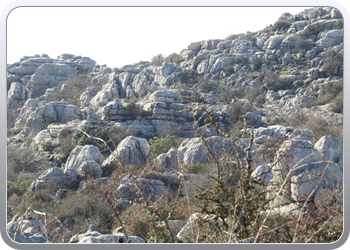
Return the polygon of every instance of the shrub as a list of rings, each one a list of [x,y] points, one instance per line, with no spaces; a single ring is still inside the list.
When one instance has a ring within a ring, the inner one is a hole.
[[[81,106],[80,99],[79,99],[81,95],[86,89],[88,87],[96,87],[98,92],[102,87],[97,85],[92,82],[92,78],[90,78],[88,74],[78,74],[77,77],[70,79],[63,84],[67,84],[71,87],[68,89],[60,90],[52,95],[48,95],[47,97],[47,101],[59,101],[63,100],[71,104],[77,106]]]
[[[231,132],[230,136],[233,137],[242,138],[242,135],[243,137],[244,138],[248,138],[250,137],[249,133],[245,133],[244,136],[243,133],[240,129],[235,130],[232,134]]]
[[[153,56],[151,60],[151,63],[156,66],[162,66],[163,62],[167,61],[166,60],[166,58],[162,55],[164,54],[158,54],[154,56]]]
[[[308,39],[304,38],[306,37],[302,37],[296,41],[294,45],[294,46],[296,50],[296,52],[299,52],[303,50],[309,50],[313,47],[313,43],[312,40]]]
[[[276,91],[288,89],[290,88],[293,81],[292,79],[284,78],[274,74],[272,71],[268,70],[267,70],[263,73],[265,74],[264,81],[263,81],[265,86],[270,90],[272,90]]]
[[[258,97],[264,94],[264,92],[261,88],[257,87],[249,87],[245,89],[247,90],[246,91],[245,96],[250,102],[255,103],[262,104],[266,101]]]
[[[156,157],[163,153],[167,153],[171,148],[175,147],[175,148],[179,147],[179,146],[183,140],[184,139],[179,138],[178,140],[175,136],[167,135],[163,138],[159,139],[154,139],[156,140],[150,139],[149,141],[151,150],[155,158]]]
[[[185,70],[179,73],[178,78],[179,82],[182,83],[187,84],[185,85],[192,86],[195,82],[196,84],[196,79],[198,76],[198,74],[196,70],[191,69],[189,70]]]
[[[120,142],[128,136],[135,134],[126,128],[122,127],[114,126],[108,130],[101,127],[93,126],[83,126],[81,130],[92,136],[100,138],[106,141],[109,147],[113,150],[115,149],[114,146],[115,145],[117,146]],[[108,148],[104,147],[97,139],[89,138],[82,132],[78,130],[73,134],[72,141],[72,145],[76,146],[93,145],[99,147],[102,153],[108,153]]]
[[[309,120],[302,124],[299,128],[312,130],[314,135],[315,141],[318,141],[322,136],[329,135],[334,135],[339,137],[342,138],[342,129],[343,131],[342,125],[338,126],[335,126],[329,125],[327,121],[319,117],[309,117]]]
[[[281,20],[279,20],[275,22],[273,26],[273,27],[275,30],[284,29],[289,29],[291,25],[291,23],[287,21]]]
[[[194,197],[199,201],[199,213],[210,216],[196,221],[197,227],[193,233],[186,236],[185,242],[195,241],[199,243],[228,242],[286,243],[309,242],[316,243],[336,241],[342,233],[343,219],[342,198],[342,187],[334,187],[334,191],[329,191],[330,196],[324,198],[324,203],[310,199],[311,195],[306,195],[305,201],[299,200],[303,208],[294,214],[280,213],[273,209],[277,196],[268,194],[276,188],[276,195],[288,198],[290,193],[282,188],[292,184],[287,180],[283,184],[278,182],[277,187],[270,183],[270,190],[263,181],[251,178],[252,163],[254,159],[249,157],[249,146],[245,159],[240,159],[238,152],[228,156],[228,161],[216,158],[213,174],[208,180],[209,188],[199,187]],[[229,186],[225,186],[225,169],[233,169],[235,173],[235,181]],[[288,153],[282,155],[280,146],[284,139],[274,147],[274,152],[280,152],[281,159],[289,157]],[[282,172],[283,178],[291,178]],[[271,197],[270,204],[267,199],[267,195]],[[252,130],[251,141],[255,138]],[[273,163],[273,154],[271,161]],[[215,158],[214,154],[210,155]]]
[[[208,169],[209,168],[208,164],[200,163],[194,163],[183,166],[183,168],[185,173],[194,174],[198,174],[205,173]]]
[[[175,53],[173,53],[166,57],[166,61],[174,63],[179,64],[185,60],[184,58],[179,55],[181,54],[178,54],[174,52]]]
[[[333,101],[330,106],[331,111],[337,113],[341,113],[342,115],[343,111],[343,92],[339,93]]]
[[[332,95],[333,96],[337,95],[341,92],[343,91],[343,79],[340,79],[333,83],[334,84],[330,83],[326,84],[322,90],[321,89],[320,95],[322,96],[326,94]]]
[[[321,32],[326,30],[327,28],[325,24],[323,23],[315,23],[306,27],[301,33],[301,34],[304,38],[309,37],[313,35],[317,35]]]
[[[60,135],[59,144],[60,145],[59,150],[60,157],[64,160],[63,161],[64,163],[73,149],[74,149],[75,145],[73,145],[72,140],[73,135],[73,131],[72,131],[68,129],[64,129],[60,131]]]
[[[333,29],[343,29],[343,19],[338,19],[333,25]]]
[[[217,88],[219,84],[217,81],[210,80],[204,79],[202,78],[199,82],[199,89],[200,89],[202,93],[208,93],[213,90]]]
[[[259,70],[260,70],[262,65],[263,65],[263,58],[261,57],[253,57],[253,58],[251,62],[255,67],[256,65],[256,69]]]
[[[218,90],[219,94],[216,95],[216,98],[221,101],[227,104],[230,104],[234,98],[239,99],[240,99],[244,98],[245,94],[245,87],[241,86],[239,87],[221,86],[219,84]]]
[[[28,189],[31,184],[31,181],[29,180],[24,181],[20,182],[14,182],[10,180],[8,180],[7,183],[7,199],[9,199],[12,195],[16,194],[18,196],[22,196]]]
[[[49,168],[54,167],[54,163],[50,162],[47,157],[44,156],[39,153],[34,151],[30,148],[23,145],[14,144],[10,144],[7,148],[7,179],[16,182],[19,174],[22,173],[34,173],[39,171],[43,171]]]
[[[336,49],[331,48],[326,51],[323,57],[324,59],[323,58],[322,72],[329,77],[336,76],[339,74],[339,71],[335,69],[343,67],[343,54],[340,53],[335,50]]]
[[[245,103],[243,102],[235,102],[230,104],[230,110],[228,118],[228,129],[230,134],[232,134],[236,132],[238,130],[242,129],[244,126],[243,114],[242,107],[243,107]]]
[[[241,35],[244,35],[242,34],[232,34],[228,36],[227,35],[226,40],[234,40],[238,39]]]

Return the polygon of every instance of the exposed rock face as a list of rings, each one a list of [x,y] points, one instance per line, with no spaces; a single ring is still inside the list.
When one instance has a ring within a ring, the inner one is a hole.
[[[328,48],[339,44],[343,42],[343,30],[328,30],[319,34],[320,39],[317,41],[316,45],[319,50],[323,50],[324,48]]]
[[[286,175],[290,169],[299,169],[292,172],[291,176],[297,175],[300,171],[304,171],[308,166],[309,164],[314,163],[321,162],[322,158],[320,152],[316,149],[313,146],[309,141],[301,140],[291,140],[283,143],[275,157],[274,160],[276,163],[273,168],[274,176],[274,181],[280,181],[284,178],[281,176]]]
[[[102,234],[97,231],[96,227],[91,227],[91,225],[89,229],[85,234],[81,234],[75,235],[70,239],[69,243],[126,243],[129,238],[130,242],[128,243],[145,243],[145,241],[141,238],[137,236],[129,236],[128,234],[128,238],[123,234],[122,233],[112,234],[114,235]]]
[[[24,136],[35,135],[40,132],[43,127],[48,124],[56,122],[65,123],[78,119],[78,120],[82,120],[82,115],[80,110],[78,107],[71,105],[66,102],[54,102],[40,101],[33,99],[29,99],[25,104],[21,110],[21,114],[17,119],[15,124],[15,128],[24,125],[24,127],[20,134]]]
[[[313,131],[308,129],[295,129],[291,134],[289,137],[290,139],[295,140],[305,140],[311,142],[313,144],[315,143],[314,134],[313,136]],[[319,150],[316,146],[315,148]]]
[[[337,164],[331,163],[327,164],[323,163],[311,163],[307,169],[298,175],[292,177],[291,180],[292,181],[291,188],[291,197],[296,201],[302,201],[306,199],[310,195],[312,191],[317,188],[311,197],[314,198],[321,189],[325,189],[332,190],[339,187],[342,184],[343,176],[341,171]],[[318,184],[321,177],[322,179],[318,187],[316,188]],[[323,175],[323,172],[327,166],[327,170]]]
[[[102,170],[100,165],[102,157],[99,148],[93,145],[86,145],[84,146],[79,146],[73,149],[68,158],[65,167],[65,171],[70,170],[68,169],[73,169],[77,170],[81,174],[85,172],[85,175],[93,177],[101,177],[102,173]]]
[[[58,154],[66,141],[66,137],[84,126],[97,126],[108,129],[117,126],[127,129],[138,137],[129,136],[120,143],[113,154],[124,164],[142,167],[153,157],[147,139],[155,137],[160,138],[167,134],[186,138],[178,149],[173,148],[157,157],[157,162],[169,172],[162,173],[153,172],[146,178],[136,179],[145,195],[155,202],[172,185],[188,185],[200,176],[178,172],[180,165],[203,163],[210,164],[211,158],[201,138],[196,137],[193,121],[198,120],[195,126],[200,131],[213,154],[219,158],[226,154],[236,153],[232,139],[243,149],[249,145],[249,139],[227,138],[218,136],[214,126],[205,126],[207,116],[201,112],[197,114],[187,111],[203,108],[211,113],[220,130],[230,137],[229,129],[233,122],[231,118],[238,112],[254,130],[254,139],[251,150],[252,156],[274,157],[274,161],[257,167],[250,177],[264,182],[267,186],[254,186],[271,192],[266,195],[267,199],[274,197],[277,184],[282,183],[289,170],[294,169],[282,194],[277,196],[275,206],[283,206],[275,209],[286,215],[310,194],[322,178],[320,185],[310,198],[316,201],[321,198],[324,190],[332,190],[342,184],[343,156],[342,140],[335,136],[325,136],[315,143],[313,130],[269,124],[289,123],[296,124],[301,120],[319,121],[329,125],[343,125],[343,114],[332,112],[330,104],[311,107],[309,105],[344,76],[342,66],[333,67],[334,73],[329,73],[325,66],[329,63],[327,50],[332,48],[340,59],[343,53],[343,30],[333,30],[336,20],[343,17],[339,11],[328,6],[306,10],[296,15],[284,14],[279,18],[291,23],[291,27],[276,30],[271,26],[257,32],[235,35],[228,39],[217,39],[191,43],[181,54],[182,63],[165,62],[158,66],[143,62],[112,69],[104,65],[97,65],[91,58],[64,54],[53,60],[44,54],[31,57],[24,57],[18,62],[7,66],[7,107],[14,117],[14,128],[9,132],[17,134],[6,141],[11,150],[27,137],[33,136],[31,149]],[[32,183],[31,190],[40,190],[50,187],[60,188],[56,194],[56,201],[63,202],[66,189],[82,190],[90,184],[78,177],[84,175],[94,178],[93,183],[101,183],[109,177],[101,178],[102,167],[108,167],[115,158],[111,155],[104,163],[98,147],[87,145],[74,148],[68,158],[64,171],[58,167],[47,170]],[[67,80],[86,72],[95,86],[80,90],[79,107],[63,102],[48,102],[62,90],[68,91],[72,88]],[[70,242],[87,243],[118,243],[127,239],[118,229],[111,235],[104,235],[98,232],[96,227],[91,225],[87,233],[73,236]],[[140,196],[131,180],[132,176],[126,176],[113,194],[118,197],[117,206],[126,208],[131,206]],[[42,224],[26,218],[18,236],[18,241],[35,243],[52,241],[40,233]],[[177,236],[182,239],[198,228],[194,220],[204,219],[206,227],[214,230],[217,221],[215,215],[205,216],[197,213],[192,215]],[[317,34],[305,35],[305,31],[311,31],[320,23],[325,29]],[[13,221],[8,224],[9,235],[13,238],[17,223]],[[214,83],[206,93],[198,93],[202,85]],[[35,173],[25,173],[17,179],[32,178]],[[144,242],[140,237],[130,236],[131,242]],[[268,82],[267,70],[272,71],[272,87]],[[60,158],[54,158],[54,163],[61,164]],[[277,153],[273,150],[282,144]],[[240,150],[239,157],[245,157]],[[286,86],[276,86],[280,83]]]
[[[160,196],[165,189],[165,185],[164,185],[163,181],[156,179],[149,179],[141,178],[136,180],[137,183],[140,187],[142,191],[144,196],[153,201],[160,197]],[[135,186],[132,180],[125,176],[122,180],[120,185],[114,193],[115,196],[121,199],[126,198],[133,201],[138,198],[141,198],[141,196],[138,192],[138,190]]]
[[[132,137],[134,136],[129,136],[121,141],[118,145],[117,149],[113,153],[102,165],[105,166],[110,165],[114,161],[114,157],[117,157],[121,163],[128,165],[133,165],[141,167],[149,161],[153,156],[149,145],[147,140],[142,138]]]
[[[181,164],[202,163],[208,163],[211,161],[211,157],[207,151],[205,145],[200,138],[195,138],[191,139],[187,139],[182,143],[178,149],[179,153],[179,160]],[[222,137],[218,136],[213,136],[213,137],[205,139],[206,143],[207,143],[209,148],[213,154],[217,157],[223,156],[225,153],[230,154],[235,153],[235,146],[232,141]]]
[[[324,136],[318,140],[316,144],[315,143],[315,148],[320,151],[321,155],[323,161],[332,161],[336,163],[340,162],[339,161],[339,159],[343,154],[343,143],[338,136],[333,136],[329,135],[331,136]]]
[[[77,76],[77,71],[72,66],[64,64],[51,64],[47,63],[42,65],[36,70],[34,74],[29,81],[28,84],[32,91],[32,96],[35,98],[45,93],[46,88],[51,88],[57,86],[57,85],[66,81],[70,78]]]
[[[215,229],[216,225],[220,223],[220,221],[217,217],[216,215],[204,215],[200,213],[195,213],[191,215],[186,223],[177,235],[177,236],[180,240],[184,240],[188,236],[192,234],[196,234],[196,231],[198,230],[198,226],[197,221],[203,222],[205,228],[209,228],[213,231],[215,231]]]
[[[23,106],[23,103],[27,100],[31,98],[31,91],[27,89],[25,89],[24,85],[18,82],[12,82],[11,85],[9,92],[8,90],[7,109],[14,108],[16,108],[18,104],[19,105]]]
[[[42,174],[38,177],[38,179],[31,184],[31,189],[34,190],[39,190],[47,188],[50,185],[54,185],[62,188],[67,181],[67,177],[62,169],[56,167],[47,170]]]
[[[23,220],[21,226],[17,235],[16,242],[23,243],[49,243],[53,242],[51,237],[46,236],[43,232],[42,232],[45,227],[41,222],[38,222],[34,220]],[[13,241],[15,234],[15,233],[18,227],[18,223],[17,222],[12,220],[7,225],[7,232],[9,236]]]

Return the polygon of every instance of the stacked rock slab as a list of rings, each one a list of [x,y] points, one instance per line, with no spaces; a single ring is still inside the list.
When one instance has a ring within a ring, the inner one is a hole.
[[[171,91],[159,90],[150,95],[147,102],[145,103],[140,102],[133,106],[127,103],[123,102],[118,99],[110,102],[98,111],[98,114],[101,114],[104,120],[118,122],[123,125],[130,125],[132,130],[140,131],[143,136],[150,137],[164,133],[174,133],[178,132],[180,136],[187,136],[193,133],[190,113],[184,110],[188,109],[187,105],[182,104],[182,100],[180,95]]]

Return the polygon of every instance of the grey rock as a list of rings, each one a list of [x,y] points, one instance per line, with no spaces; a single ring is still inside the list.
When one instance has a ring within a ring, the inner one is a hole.
[[[63,187],[66,182],[67,182],[67,178],[65,174],[62,169],[55,167],[56,168],[51,168],[47,170],[38,177],[38,179],[31,184],[31,189],[34,190],[39,190],[47,188],[47,186],[53,184],[58,186],[59,187]]]
[[[135,180],[141,189],[144,197],[153,201],[154,201],[161,196],[163,191],[165,190],[165,186],[162,180],[154,179],[150,179],[140,178],[136,180]],[[117,189],[114,193],[115,196],[119,198],[125,198],[129,200],[133,201],[142,197],[137,188],[131,179],[131,178],[135,178],[131,176],[129,180],[128,176],[122,179],[121,183]]]
[[[65,170],[72,169],[78,169],[83,162],[88,161],[94,161],[97,163],[101,163],[102,156],[100,152],[99,148],[93,145],[86,145],[84,146],[79,146],[73,149],[68,158],[65,166]]]
[[[40,66],[35,72],[32,76],[28,83],[32,91],[32,95],[34,98],[38,97],[43,94],[44,94],[46,89],[57,86],[57,85],[66,81],[70,78],[76,77],[77,73],[76,69],[69,65],[65,64],[57,64],[45,63]]]
[[[328,30],[319,34],[319,38],[320,38],[316,43],[316,45],[319,50],[323,50],[324,48],[328,48],[339,44],[343,42],[343,30]]]
[[[300,174],[291,178],[292,182],[291,187],[291,197],[296,201],[301,201],[305,200],[307,196],[311,195],[311,192],[316,188],[315,192],[312,194],[311,198],[314,198],[316,194],[321,188],[324,189],[332,190],[335,188],[339,187],[342,183],[343,176],[341,171],[337,164],[332,163],[326,164],[318,163],[310,164],[308,168]],[[316,187],[322,177],[321,182],[317,188]],[[322,175],[326,167],[327,169],[323,176]]]
[[[140,167],[147,163],[153,156],[148,141],[145,139],[132,136],[128,136],[118,144],[117,149],[113,153],[102,165],[105,166],[111,164],[116,156],[121,163],[128,165],[134,165]]]
[[[179,159],[181,164],[204,163],[209,163],[211,158],[204,144],[200,138],[195,138],[191,139],[187,139],[182,143],[178,149],[179,153]],[[208,144],[209,148],[214,154],[216,156],[220,158],[222,156],[226,153],[231,154],[235,152],[235,146],[233,142],[223,137],[219,136],[214,136],[205,139],[206,143]]]
[[[343,154],[343,143],[338,136],[334,136],[330,135],[328,136],[324,136],[319,139],[316,143],[315,148],[320,151],[321,155],[323,161],[332,161],[336,163],[338,163],[339,159]]]
[[[183,240],[192,235],[196,235],[199,229],[198,223],[200,222],[203,223],[203,227],[205,228],[209,228],[214,231],[220,222],[216,215],[211,214],[209,215],[204,215],[200,213],[193,213],[189,218],[186,223],[182,228],[177,235],[176,235],[178,239]]]

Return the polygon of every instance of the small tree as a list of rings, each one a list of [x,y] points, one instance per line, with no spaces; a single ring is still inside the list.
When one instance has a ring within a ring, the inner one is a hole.
[[[165,63],[166,59],[163,54],[158,54],[154,56],[153,56],[151,60],[151,63],[156,66],[161,66],[163,63],[164,61]]]

